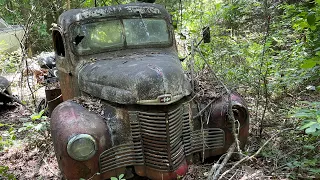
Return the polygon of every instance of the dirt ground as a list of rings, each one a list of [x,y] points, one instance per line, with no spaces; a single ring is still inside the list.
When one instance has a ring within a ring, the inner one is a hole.
[[[10,148],[5,148],[5,150],[0,153],[0,166],[9,166],[9,173],[13,174],[17,179],[60,179],[60,176],[56,159],[54,153],[53,147],[50,139],[44,139],[50,136],[44,136],[36,132],[33,133],[31,129],[31,131],[15,132],[15,137]],[[22,127],[24,122],[30,121],[31,112],[20,105],[14,104],[7,107],[0,105],[0,124],[10,124],[14,129],[18,129]],[[8,127],[4,126],[0,128],[0,132],[3,136],[8,128]],[[48,134],[48,131],[43,133],[44,134]],[[32,138],[32,142],[28,141]]]
[[[46,130],[41,130],[41,134],[32,127],[26,127],[26,123],[31,122],[31,116],[35,110],[34,106],[28,103],[25,107],[17,103],[13,103],[7,106],[5,106],[0,104],[0,133],[2,137],[7,138],[8,144],[4,144],[4,150],[0,152],[0,166],[6,166],[10,169],[6,173],[12,174],[17,179],[61,179],[60,173],[55,156],[48,129]],[[19,74],[9,74],[4,75],[12,84],[11,89],[13,94],[24,102],[31,102],[30,96],[31,92],[25,83],[23,88],[19,88]],[[30,83],[33,89],[37,89],[34,94],[38,103],[41,99],[45,97],[44,87],[35,84],[35,83],[31,76]],[[47,120],[40,120],[48,126]],[[9,130],[13,128],[13,132],[10,134]],[[35,124],[40,122],[32,122]]]

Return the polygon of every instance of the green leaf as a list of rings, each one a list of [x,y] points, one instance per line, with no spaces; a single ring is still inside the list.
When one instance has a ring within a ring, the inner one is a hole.
[[[312,31],[316,30],[316,26],[310,26],[310,28]]]
[[[314,67],[317,63],[317,62],[312,59],[308,59],[310,60],[305,60],[303,64],[302,63],[301,68],[305,69],[309,69]]]
[[[317,123],[314,124],[310,126],[310,127],[305,130],[305,131],[307,134],[311,134],[317,131],[318,128],[320,131],[320,125]]]
[[[16,136],[14,134],[12,137],[11,135],[11,140],[16,140]]]
[[[26,130],[28,128],[24,127],[22,127],[18,129],[18,133],[19,133]]]
[[[39,112],[40,113],[34,114],[32,115],[31,118],[33,121],[37,120],[41,118],[45,111],[45,109],[44,109]]]
[[[309,118],[314,116],[312,112],[313,111],[307,110],[299,110],[299,111],[292,115],[292,117],[301,118]]]
[[[306,149],[312,150],[315,149],[315,146],[311,145],[304,145],[303,147]]]
[[[20,118],[19,120],[22,122],[30,121],[29,120],[29,118]]]
[[[315,173],[315,174],[319,174],[320,172],[320,168],[312,168],[308,169],[309,171]],[[319,4],[320,4],[320,3],[319,2]]]
[[[27,128],[25,129],[30,129],[35,126],[34,125],[32,122],[27,122],[22,124],[24,125],[23,126]]]
[[[2,174],[6,173],[6,170],[7,172],[9,168],[8,167],[8,166],[0,166],[0,174]]]
[[[118,179],[121,180],[124,176],[124,174],[120,174]]]
[[[110,180],[117,180],[119,179],[115,177],[111,177]]]
[[[36,131],[40,131],[44,126],[44,124],[40,123],[39,124],[34,127],[34,128]]]
[[[310,26],[315,26],[316,18],[315,13],[311,12],[312,13],[309,13],[307,17],[307,21]]]
[[[14,132],[15,129],[12,127],[10,127],[8,131],[10,132],[8,133]]]
[[[293,24],[292,28],[293,27],[295,29],[303,28],[302,29],[309,27],[309,24],[307,22],[303,21],[298,21],[297,23]]]
[[[308,123],[304,125],[299,128],[301,130],[308,128],[314,124],[316,124],[316,122],[312,121],[310,122],[308,122]]]

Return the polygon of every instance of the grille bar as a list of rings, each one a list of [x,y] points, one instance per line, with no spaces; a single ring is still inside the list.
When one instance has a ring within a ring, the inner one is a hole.
[[[144,163],[143,158],[143,154],[141,150],[142,149],[141,145],[128,144],[124,144],[122,145],[116,146],[105,151],[100,155],[100,161],[99,159],[100,165],[100,173],[103,173],[116,168],[124,166],[137,165],[143,165]]]
[[[145,161],[148,166],[159,169],[170,170],[176,167],[181,163],[184,158],[183,148],[182,141],[182,115],[183,109],[180,107],[166,113],[158,113],[138,112],[138,118],[141,125],[141,131],[142,143],[145,154],[144,155]]]

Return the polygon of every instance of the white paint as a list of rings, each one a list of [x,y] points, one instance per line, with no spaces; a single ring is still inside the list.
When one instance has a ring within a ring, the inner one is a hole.
[[[77,20],[80,20],[81,18],[96,17],[105,16],[103,15],[112,14],[119,13],[123,10],[122,9],[121,7],[106,7],[106,8],[94,10],[95,11],[89,10],[84,10],[79,14],[76,16]]]
[[[161,14],[161,11],[158,9],[154,7],[149,7],[133,6],[128,6],[124,8],[126,9],[126,10],[131,13],[140,12],[138,13],[145,14],[149,13],[156,14]]]
[[[98,17],[113,14],[122,13],[120,12],[124,9],[130,13],[134,13],[138,12],[141,14],[161,14],[161,12],[158,8],[152,7],[131,6],[130,6],[127,6],[123,8],[121,7],[106,7],[102,9],[90,10],[84,10],[80,13],[76,15],[76,20],[79,21],[84,18],[93,17]]]

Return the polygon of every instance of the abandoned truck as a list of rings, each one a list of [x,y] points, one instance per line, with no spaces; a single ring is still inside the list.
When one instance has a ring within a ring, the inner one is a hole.
[[[199,111],[197,104],[193,99],[190,82],[185,75],[178,57],[174,35],[172,21],[169,14],[162,6],[148,3],[135,3],[131,4],[85,9],[75,9],[67,11],[60,15],[58,23],[53,25],[53,39],[60,84],[63,100],[52,112],[50,123],[54,147],[60,170],[66,179],[77,179],[82,178],[105,179],[123,174],[128,178],[134,175],[142,176],[152,179],[175,179],[186,174],[189,165],[201,158],[206,158],[225,153],[233,141],[230,125],[227,115],[227,98],[223,97],[217,99],[210,109],[210,118],[203,123],[198,115]],[[240,122],[239,129],[241,145],[244,145],[248,136],[248,113],[244,100],[235,92],[231,97],[236,119]],[[95,100],[86,109],[77,98],[81,97]],[[99,110],[89,111],[90,107],[97,106]]]

